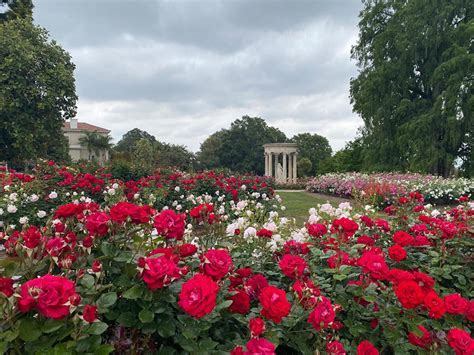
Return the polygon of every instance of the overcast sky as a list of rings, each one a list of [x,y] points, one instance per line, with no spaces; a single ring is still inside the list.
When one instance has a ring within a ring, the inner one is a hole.
[[[34,13],[35,21],[50,31],[51,36],[69,51],[77,68],[75,74],[78,97],[78,119],[112,130],[115,142],[128,130],[137,127],[154,135],[161,141],[185,145],[195,152],[207,136],[219,129],[229,127],[232,121],[244,115],[263,117],[270,125],[280,128],[289,137],[302,132],[317,133],[327,137],[333,149],[338,149],[354,136],[362,121],[352,112],[349,97],[349,79],[357,74],[355,62],[350,60],[350,49],[357,39],[358,14],[362,6],[360,0],[251,0],[176,0],[170,1],[138,0],[36,0]]]

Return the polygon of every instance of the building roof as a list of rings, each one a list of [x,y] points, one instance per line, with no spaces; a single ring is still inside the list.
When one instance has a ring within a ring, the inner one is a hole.
[[[63,127],[65,130],[80,131],[92,132],[105,133],[110,133],[111,131],[107,129],[100,127],[84,122],[77,122],[77,129],[72,129],[70,126],[70,122],[65,122]]]

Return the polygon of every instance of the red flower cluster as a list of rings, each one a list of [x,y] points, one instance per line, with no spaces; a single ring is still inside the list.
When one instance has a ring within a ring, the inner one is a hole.
[[[157,215],[154,219],[154,226],[156,229],[158,234],[163,236],[167,239],[173,239],[180,240],[184,237],[185,223],[186,215],[177,213],[172,210],[164,210]]]
[[[75,284],[70,280],[64,277],[49,275],[49,274],[42,277],[30,280],[25,283],[21,286],[20,295],[18,302],[18,307],[20,311],[24,313],[36,309],[46,317],[56,319],[62,319],[70,314],[70,307],[71,299],[79,297],[75,290]]]
[[[151,215],[153,214],[153,210],[148,206],[139,206],[129,202],[120,202],[111,207],[110,212],[110,216],[113,221],[117,223],[123,223],[129,221],[134,224],[141,224],[148,223]]]
[[[261,303],[262,307],[261,314],[266,318],[271,320],[277,324],[281,322],[283,318],[287,316],[291,308],[291,303],[287,300],[285,291],[273,286],[268,286],[263,288],[260,294],[259,299]]]

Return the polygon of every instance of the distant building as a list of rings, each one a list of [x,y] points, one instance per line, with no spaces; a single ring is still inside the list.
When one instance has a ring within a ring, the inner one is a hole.
[[[102,136],[107,137],[111,131],[85,122],[80,122],[76,119],[70,119],[70,121],[65,123],[63,127],[63,131],[69,143],[69,154],[72,161],[85,160],[95,160],[102,164],[109,160],[109,153],[108,149],[96,149],[80,143],[81,138],[87,136],[87,133],[96,133]]]

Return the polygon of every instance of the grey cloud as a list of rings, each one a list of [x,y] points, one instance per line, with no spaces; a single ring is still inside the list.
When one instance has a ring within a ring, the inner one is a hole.
[[[112,129],[116,141],[125,132],[135,127],[145,129],[162,140],[185,145],[196,151],[205,138],[216,130],[226,127],[235,119],[245,114],[260,116],[290,135],[307,131],[325,135],[336,150],[353,137],[361,121],[351,111],[348,95],[349,79],[356,74],[356,68],[349,58],[350,46],[355,43],[357,32],[357,16],[362,6],[359,0],[220,0],[185,1],[119,0],[36,0],[35,21],[49,30],[52,36],[70,52],[77,67],[76,74],[77,90],[80,98],[77,118]]]

